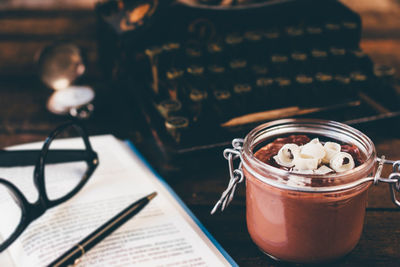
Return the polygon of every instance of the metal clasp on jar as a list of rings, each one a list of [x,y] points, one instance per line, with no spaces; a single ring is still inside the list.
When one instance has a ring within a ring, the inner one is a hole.
[[[225,159],[228,160],[229,168],[230,180],[228,184],[227,188],[222,194],[220,198],[213,208],[210,214],[214,214],[217,211],[220,206],[222,212],[230,203],[233,199],[237,184],[243,182],[244,178],[242,168],[242,164],[241,159],[237,169],[235,169],[234,165],[234,161],[241,157],[242,146],[244,141],[243,139],[237,138],[232,141],[233,149],[225,149],[223,153]]]
[[[379,163],[377,171],[374,178],[373,179],[375,185],[376,185],[380,182],[388,183],[389,185],[391,197],[393,202],[396,206],[400,207],[400,201],[396,196],[396,191],[400,193],[400,160],[396,161],[386,160],[384,155],[380,158],[378,158],[378,163]],[[384,164],[391,164],[392,166],[392,173],[387,178],[381,177],[381,173],[383,169]]]

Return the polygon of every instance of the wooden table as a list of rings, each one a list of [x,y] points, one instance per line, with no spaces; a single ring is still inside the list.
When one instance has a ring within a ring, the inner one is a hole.
[[[88,83],[94,85],[101,94],[107,96],[107,101],[101,101],[95,114],[87,123],[90,134],[111,133],[121,138],[128,138],[134,141],[140,149],[144,147],[145,135],[135,127],[136,117],[129,113],[129,102],[118,97],[117,92],[101,83],[96,65],[95,36],[94,30],[95,20],[90,5],[73,5],[74,1],[69,1],[68,11],[64,12],[59,4],[54,5],[29,7],[11,4],[0,5],[0,103],[0,147],[27,142],[43,140],[54,127],[66,119],[50,114],[45,107],[46,101],[51,92],[42,85],[35,76],[35,65],[34,56],[44,46],[61,37],[74,41],[88,51],[89,67]],[[245,198],[244,185],[240,186],[233,202],[224,213],[211,216],[209,213],[213,205],[227,185],[228,179],[227,166],[220,155],[220,161],[210,166],[205,159],[198,164],[203,166],[199,172],[183,171],[166,178],[172,187],[216,239],[237,262],[240,266],[278,266],[282,264],[270,259],[257,249],[248,235],[245,219]],[[400,266],[400,210],[391,202],[388,187],[381,183],[370,190],[367,212],[363,234],[359,243],[352,253],[332,264],[339,266]],[[380,1],[378,5],[372,1],[345,0],[363,15],[364,27],[362,46],[373,58],[376,62],[394,65],[400,71],[400,4],[394,0]],[[373,138],[379,155],[385,155],[390,159],[400,159],[400,136],[399,127],[393,126],[392,131],[371,129],[366,133]],[[390,170],[386,168],[383,175],[387,176]]]

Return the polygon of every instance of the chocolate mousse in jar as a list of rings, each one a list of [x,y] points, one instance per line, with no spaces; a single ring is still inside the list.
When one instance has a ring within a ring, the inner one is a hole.
[[[225,208],[232,199],[237,184],[245,179],[246,185],[246,218],[248,231],[252,239],[259,249],[272,258],[279,260],[298,263],[314,263],[330,261],[346,255],[355,247],[359,240],[362,232],[367,201],[367,193],[370,186],[379,182],[389,183],[393,202],[400,207],[400,203],[396,198],[395,191],[400,191],[400,161],[396,162],[377,157],[373,142],[363,133],[347,125],[338,122],[307,119],[286,119],[263,124],[250,131],[244,139],[234,139],[232,149],[226,149],[223,154],[228,161],[231,178],[229,185],[212,212],[220,207]],[[383,164],[393,164],[394,172],[387,178],[380,177]],[[235,159],[241,159],[238,168],[234,168]]]

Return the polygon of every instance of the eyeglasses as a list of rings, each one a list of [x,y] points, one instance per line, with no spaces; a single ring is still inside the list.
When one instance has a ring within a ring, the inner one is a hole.
[[[22,150],[8,151],[0,150],[0,169],[4,167],[11,169],[16,166],[20,169],[33,167],[26,167],[35,165],[33,173],[33,179],[38,195],[37,200],[32,203],[28,201],[28,198],[19,190],[15,184],[22,185],[23,188],[27,183],[27,177],[20,177],[13,180],[14,177],[0,178],[0,252],[4,251],[7,247],[15,241],[27,227],[31,223],[43,214],[46,210],[58,205],[68,200],[78,192],[86,183],[93,173],[99,163],[97,154],[92,148],[87,134],[85,130],[81,125],[71,122],[60,126],[51,133],[45,141],[41,150]],[[67,136],[69,137],[73,134],[76,138],[71,142],[75,144],[78,149],[59,149],[63,141],[52,142],[56,139],[62,138]]]

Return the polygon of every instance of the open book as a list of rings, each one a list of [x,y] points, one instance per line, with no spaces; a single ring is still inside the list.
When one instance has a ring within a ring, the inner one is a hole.
[[[44,266],[55,259],[124,208],[138,199],[154,191],[158,191],[158,196],[137,215],[122,226],[84,255],[79,266],[224,266],[238,266],[232,259],[211,236],[166,183],[149,166],[131,144],[120,141],[110,135],[90,137],[94,150],[98,153],[100,165],[87,183],[79,193],[66,202],[49,210],[30,225],[8,249],[0,254],[0,266]],[[14,168],[0,168],[0,177],[12,180],[32,203],[38,197],[33,182],[33,167],[16,167]],[[56,148],[74,148],[75,139],[57,140]],[[42,145],[38,143],[19,146],[18,149],[38,149]],[[63,183],[60,178],[57,183]],[[58,175],[62,176],[62,169]]]

